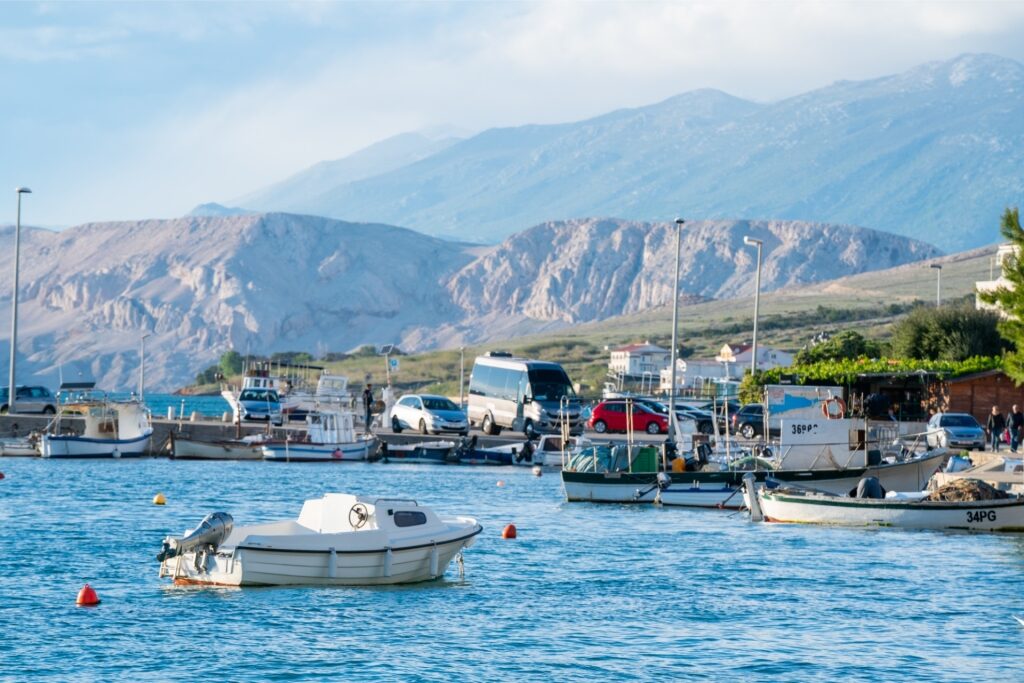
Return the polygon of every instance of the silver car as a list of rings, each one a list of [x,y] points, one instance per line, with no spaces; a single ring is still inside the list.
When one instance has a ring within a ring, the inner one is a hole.
[[[402,397],[392,408],[390,416],[392,429],[396,434],[406,429],[415,429],[424,434],[430,433],[455,432],[462,435],[468,434],[469,426],[466,414],[451,400],[443,396],[412,394]]]
[[[972,415],[965,413],[937,413],[930,418],[927,427],[926,440],[929,448],[947,448],[984,450],[986,438],[985,431]]]
[[[15,412],[20,413],[32,413],[53,414],[57,412],[57,401],[53,394],[46,388],[41,386],[17,386],[16,391]],[[5,387],[0,390],[0,413],[7,413],[9,409],[8,402],[9,388]]]

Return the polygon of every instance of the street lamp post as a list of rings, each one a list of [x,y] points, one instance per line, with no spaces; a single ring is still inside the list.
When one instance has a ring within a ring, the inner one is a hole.
[[[672,327],[670,357],[671,377],[669,392],[668,441],[674,444],[676,439],[675,395],[677,375],[676,360],[677,349],[679,282],[680,256],[681,229],[685,222],[683,218],[677,218],[675,222],[676,228],[675,269],[674,284],[672,292],[673,306]]]
[[[462,408],[464,404],[464,355],[465,347],[460,345],[460,372],[459,401],[460,408]]]
[[[929,267],[936,270],[937,276],[936,304],[937,308],[941,306],[941,279],[942,265],[933,263]]]
[[[139,392],[139,398],[140,402],[144,402],[145,370],[145,342],[148,337],[152,336],[151,333],[147,333],[142,336],[140,342],[140,361]]]
[[[9,383],[8,412],[14,415],[16,400],[16,375],[15,371],[17,335],[17,322],[19,279],[20,229],[21,203],[22,195],[33,192],[27,187],[16,187],[17,204],[14,259],[14,277],[12,301],[12,318],[10,348]]]
[[[744,236],[744,243],[749,246],[756,246],[757,252],[757,256],[755,276],[755,299],[753,328],[752,345],[751,374],[756,374],[757,364],[757,336],[759,312],[760,277],[763,240],[753,238],[749,236]]]

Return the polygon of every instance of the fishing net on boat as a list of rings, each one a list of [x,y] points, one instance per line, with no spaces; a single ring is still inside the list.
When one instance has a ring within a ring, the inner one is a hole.
[[[1009,497],[1007,493],[998,489],[983,481],[965,478],[955,480],[942,486],[927,496],[925,500],[932,501],[955,502],[966,502],[1004,499]]]
[[[586,448],[571,457],[566,468],[570,471],[583,472],[615,472],[619,471],[650,472],[657,471],[657,449],[647,446],[630,448],[624,445],[609,446],[603,445]]]

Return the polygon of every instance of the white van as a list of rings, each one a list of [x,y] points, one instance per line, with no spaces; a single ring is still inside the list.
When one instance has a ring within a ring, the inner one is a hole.
[[[509,353],[492,352],[476,358],[470,380],[468,404],[468,416],[471,426],[479,426],[485,434],[495,435],[505,428],[523,432],[530,437],[542,433],[558,433],[561,429],[561,419],[567,419],[572,436],[582,434],[583,422],[580,418],[580,402],[564,369],[557,363],[512,357]]]

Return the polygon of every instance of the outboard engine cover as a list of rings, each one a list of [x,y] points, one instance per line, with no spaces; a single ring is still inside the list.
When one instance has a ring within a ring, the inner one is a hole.
[[[169,538],[164,541],[162,551],[157,555],[158,562],[175,557],[197,548],[206,548],[214,550],[230,535],[233,527],[233,519],[231,515],[225,512],[215,512],[206,516],[196,528],[180,539]]]
[[[877,499],[881,499],[885,498],[885,489],[880,483],[877,477],[865,477],[859,480],[856,491],[856,498]]]

